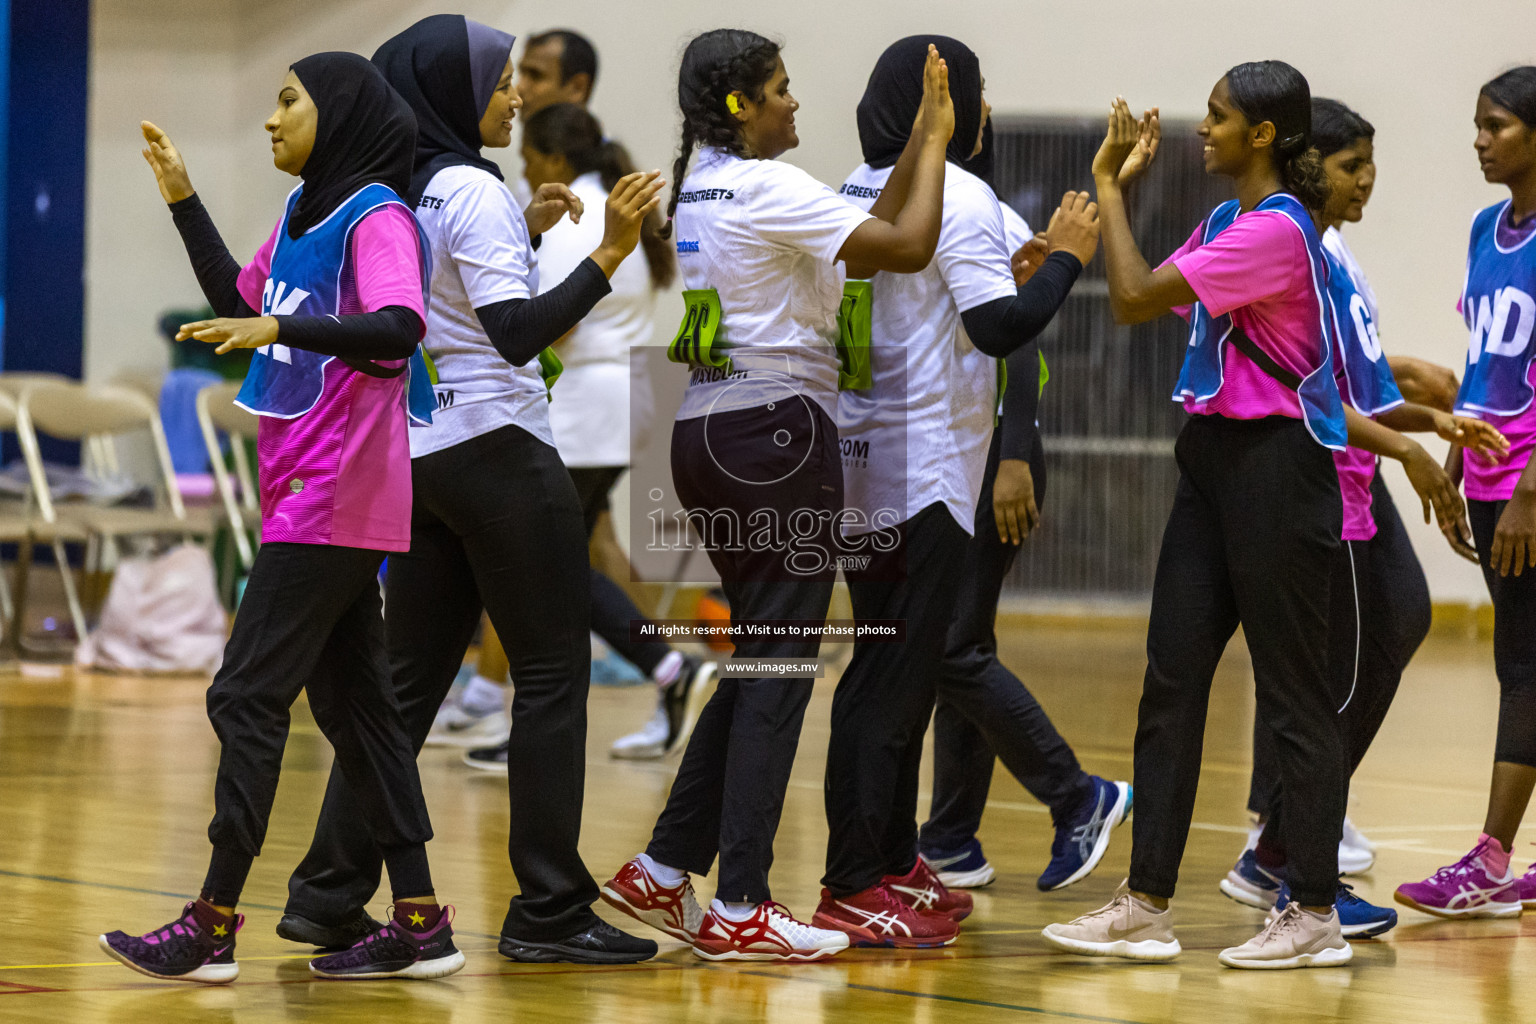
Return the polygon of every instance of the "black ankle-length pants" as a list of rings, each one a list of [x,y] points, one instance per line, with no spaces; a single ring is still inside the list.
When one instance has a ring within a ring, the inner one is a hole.
[[[917,856],[917,791],[923,738],[933,709],[934,689],[959,586],[967,536],[946,505],[935,502],[895,528],[900,538],[893,550],[877,553],[863,569],[845,569],[855,621],[901,621],[905,630],[903,643],[860,641],[834,692],[824,788],[829,835],[824,883],[834,897],[846,897],[878,884],[885,875],[910,872]]]
[[[1000,592],[1020,548],[999,538],[992,504],[1001,446],[1001,431],[994,431],[974,524],[974,535],[967,543],[953,618],[939,675],[934,720],[934,781],[930,815],[920,834],[924,851],[953,850],[977,836],[985,806],[995,761],[1000,758],[1011,774],[1059,820],[1092,794],[1091,780],[1040,704],[1021,680],[998,659],[995,625]],[[1047,473],[1042,441],[1036,431],[1029,464],[1038,507],[1045,504]]]
[[[833,520],[843,507],[843,483],[836,424],[816,403],[795,395],[768,406],[681,420],[675,423],[671,447],[673,479],[681,504],[695,519],[730,605],[732,625],[790,620],[825,621],[836,572]],[[646,852],[660,863],[697,874],[708,873],[718,853],[717,897],[724,901],[758,903],[770,898],[769,877],[775,838],[813,679],[722,678],[700,715]],[[732,660],[816,657],[821,639],[805,640],[736,636]]]
[[[1344,542],[1334,560],[1330,596],[1330,669],[1347,766],[1351,776],[1368,751],[1389,710],[1406,667],[1430,630],[1431,602],[1426,578],[1379,470],[1372,485],[1372,512],[1378,532],[1368,541]],[[1281,804],[1273,735],[1266,725],[1256,719],[1254,733],[1254,759],[1249,806],[1256,813],[1267,816],[1265,845],[1284,849],[1278,823]]]
[[[1241,623],[1253,663],[1258,713],[1275,733],[1281,783],[1293,809],[1287,829],[1292,895],[1302,905],[1332,904],[1337,884],[1337,846],[1342,828],[1347,774],[1328,669],[1330,568],[1341,532],[1341,497],[1331,453],[1314,441],[1301,421],[1279,417],[1245,421],[1192,415],[1175,444],[1180,479],[1160,550],[1148,634],[1148,661],[1135,741],[1136,806],[1129,887],[1159,897],[1173,896],[1194,808],[1211,682],[1226,645]]]
[[[420,750],[461,663],[484,608],[507,652],[515,680],[507,780],[510,809],[508,851],[520,891],[510,902],[502,933],[528,941],[559,941],[596,924],[597,886],[577,852],[584,794],[586,711],[590,666],[587,545],[575,488],[555,449],[515,426],[506,426],[411,461],[414,498],[411,551],[391,556],[386,587],[386,632],[393,681],[414,748]],[[333,771],[311,848],[290,881],[287,911],[327,923],[339,922],[368,902],[378,884],[380,853],[360,823],[361,808],[346,778]]]
[[[251,858],[260,854],[278,783],[293,703],[304,690],[317,725],[335,750],[333,776],[356,793],[353,826],[361,842],[424,871],[425,857],[419,851],[432,834],[413,751],[387,668],[377,573],[386,554],[375,550],[325,545],[273,542],[259,548],[219,671],[207,692],[207,712],[222,746],[215,783],[215,813],[207,834],[216,851],[207,887],[217,902],[234,904]],[[392,877],[396,896],[423,895],[431,891],[430,876],[411,880]],[[384,853],[376,851],[373,882],[376,887]]]

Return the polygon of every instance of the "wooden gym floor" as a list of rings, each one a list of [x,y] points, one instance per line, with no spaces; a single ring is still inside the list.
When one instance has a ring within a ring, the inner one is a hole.
[[[506,861],[503,781],[462,767],[456,750],[428,749],[421,760],[437,837],[430,847],[439,892],[458,907],[456,926],[470,963],[461,974],[441,982],[324,983],[309,979],[305,953],[273,934],[289,870],[305,848],[331,755],[302,706],[298,707],[270,835],[246,890],[238,983],[220,988],[155,983],[106,960],[95,945],[98,931],[146,929],[168,919],[202,879],[216,744],[203,712],[202,683],[84,675],[0,680],[0,1022],[402,1021],[442,1024],[495,1020],[623,1022],[741,1021],[1144,1022],[1536,1022],[1536,920],[1447,924],[1410,912],[1385,940],[1358,944],[1349,968],[1268,973],[1219,968],[1214,951],[1252,935],[1262,915],[1224,899],[1215,886],[1242,847],[1252,701],[1246,656],[1238,644],[1224,665],[1213,694],[1203,782],[1176,910],[1184,957],[1169,965],[1133,965],[1056,956],[1038,938],[1038,928],[1104,902],[1126,872],[1130,834],[1123,828],[1096,874],[1064,892],[1041,894],[1033,886],[1051,841],[1048,816],[1000,770],[981,837],[1000,879],[977,894],[977,910],[954,947],[934,952],[855,951],[817,965],[708,965],[669,939],[656,961],[627,968],[517,965],[496,954],[496,934],[513,881]],[[1467,850],[1481,822],[1497,706],[1490,647],[1470,641],[1432,639],[1410,668],[1395,709],[1355,781],[1353,817],[1381,848],[1375,873],[1356,882],[1363,895],[1387,903],[1395,884],[1426,875]],[[1065,628],[1055,625],[1008,629],[1003,653],[1040,696],[1090,772],[1126,777],[1142,666],[1142,634],[1135,628]],[[654,696],[643,687],[592,693],[584,853],[599,882],[643,846],[667,791],[673,765],[613,763],[606,746],[648,714]],[[776,896],[804,917],[814,909],[824,849],[821,771],[827,734],[829,683],[812,704],[777,846]],[[1517,871],[1530,863],[1530,845],[1516,850]]]

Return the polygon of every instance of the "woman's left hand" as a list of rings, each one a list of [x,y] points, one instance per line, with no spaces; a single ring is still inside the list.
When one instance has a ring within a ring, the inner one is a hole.
[[[1499,517],[1490,553],[1490,567],[1496,569],[1501,576],[1514,575],[1518,577],[1528,568],[1536,567],[1536,495],[1518,486]]]
[[[554,227],[564,215],[569,214],[572,223],[579,223],[583,210],[583,202],[567,185],[556,183],[546,183],[539,188],[525,211],[525,219],[531,236],[537,236]]]
[[[275,343],[278,339],[278,320],[272,316],[242,318],[219,318],[194,322],[182,325],[176,336],[176,341],[193,340],[217,345],[216,354],[224,354],[234,349],[247,348],[258,348]]]

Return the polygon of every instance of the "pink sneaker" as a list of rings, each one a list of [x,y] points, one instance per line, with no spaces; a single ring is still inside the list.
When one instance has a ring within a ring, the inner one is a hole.
[[[1498,918],[1519,916],[1523,910],[1518,881],[1508,868],[1502,878],[1491,877],[1481,858],[1486,844],[1481,843],[1455,864],[1441,869],[1424,881],[1404,884],[1395,891],[1395,900],[1399,903],[1431,915],[1446,918]]]
[[[1524,909],[1536,911],[1536,863],[1527,872],[1516,879],[1515,884],[1521,903]]]

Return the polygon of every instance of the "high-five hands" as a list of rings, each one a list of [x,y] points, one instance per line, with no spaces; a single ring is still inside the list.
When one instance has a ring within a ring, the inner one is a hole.
[[[1155,157],[1161,137],[1159,108],[1149,108],[1139,120],[1133,117],[1123,97],[1117,97],[1109,111],[1105,138],[1093,161],[1092,170],[1097,182],[1111,181],[1124,189],[1144,173]]]
[[[955,123],[955,113],[949,90],[947,64],[940,56],[936,47],[930,43],[924,69],[923,94],[917,117],[914,123],[914,134],[920,131],[929,137],[946,144],[953,134]]]
[[[1093,202],[1088,192],[1067,191],[1064,195],[1060,206],[1053,214],[1044,233],[1052,251],[1066,251],[1075,257],[1085,266],[1091,261],[1097,249],[1100,233],[1097,203]]]
[[[146,120],[141,122],[141,132],[147,145],[141,152],[154,172],[159,190],[165,202],[169,204],[183,200],[194,194],[184,162],[179,152],[166,134],[154,124]]]

